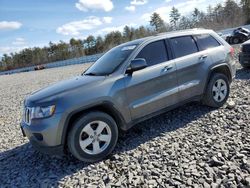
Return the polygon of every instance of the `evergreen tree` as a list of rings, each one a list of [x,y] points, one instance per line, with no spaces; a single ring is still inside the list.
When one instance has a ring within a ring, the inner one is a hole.
[[[163,20],[158,13],[154,12],[156,13],[153,13],[151,17],[150,24],[153,28],[154,26],[154,30],[158,33],[163,32],[165,29],[164,21]]]
[[[246,21],[247,24],[250,24],[250,0],[241,0],[241,6],[242,4],[243,11],[245,15],[247,20]]]
[[[96,43],[95,50],[96,48],[96,53],[103,53],[104,51],[104,42],[102,37],[100,36],[99,35],[96,39]]]
[[[133,34],[130,27],[126,25],[123,30],[123,36],[125,43],[127,41],[131,41],[133,37]]]
[[[193,28],[194,24],[193,26],[193,21],[187,17],[182,16],[179,22],[179,29],[189,29]]]
[[[192,14],[192,19],[193,17],[192,21],[193,27],[198,27],[198,23],[199,23],[201,17],[201,13],[198,8],[195,8]]]
[[[170,13],[170,22],[174,30],[178,29],[177,28],[178,22],[180,18],[181,14],[179,13],[178,9],[177,9],[174,7],[173,7]]]

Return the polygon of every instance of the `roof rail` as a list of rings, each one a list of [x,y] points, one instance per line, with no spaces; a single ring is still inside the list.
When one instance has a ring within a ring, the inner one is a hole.
[[[194,28],[190,29],[178,30],[166,32],[156,34],[153,36],[159,36],[171,33],[174,33],[179,32],[177,33],[182,32],[188,31],[201,30],[207,30],[204,28]]]

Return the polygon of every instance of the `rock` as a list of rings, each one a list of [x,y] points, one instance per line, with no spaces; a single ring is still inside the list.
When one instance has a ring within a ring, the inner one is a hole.
[[[236,156],[236,158],[241,159],[245,158],[246,156],[245,155],[241,153],[237,153]]]
[[[205,183],[205,179],[201,178],[199,178],[198,181],[200,184],[204,184]]]
[[[246,165],[250,166],[250,161],[249,161],[246,159],[242,159],[242,163],[245,165]]]
[[[210,166],[212,167],[216,166],[220,166],[224,165],[224,162],[217,159],[217,157],[213,156],[209,162]]]
[[[157,186],[157,184],[156,180],[149,180],[148,183],[150,185],[155,186],[153,187]]]
[[[210,184],[209,184],[206,182],[204,182],[203,185],[204,188],[210,188]]]
[[[190,186],[192,185],[192,178],[188,178],[187,182],[185,183]]]
[[[204,168],[208,175],[208,177],[213,178],[213,177],[215,173],[213,169],[214,168],[208,167],[206,167]]]
[[[250,176],[249,176],[245,178],[245,180],[246,186],[250,187]]]
[[[229,102],[228,100],[226,107],[229,109],[233,109],[236,105],[234,101],[230,100]]]
[[[216,183],[212,183],[211,186],[211,188],[219,188],[219,184]]]
[[[230,180],[234,180],[235,179],[235,175],[233,173],[229,173],[228,176],[228,177]]]

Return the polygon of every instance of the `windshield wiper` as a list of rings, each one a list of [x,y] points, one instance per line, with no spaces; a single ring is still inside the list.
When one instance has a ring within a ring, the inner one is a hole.
[[[90,76],[105,76],[105,74],[91,73],[86,73],[83,75]]]
[[[96,76],[96,74],[94,73],[86,73],[83,75],[90,76]]]

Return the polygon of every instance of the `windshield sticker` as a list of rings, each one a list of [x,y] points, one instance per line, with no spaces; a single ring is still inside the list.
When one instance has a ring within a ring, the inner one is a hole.
[[[129,46],[123,47],[121,51],[123,51],[134,50],[136,47],[136,45],[131,45],[133,46]]]

